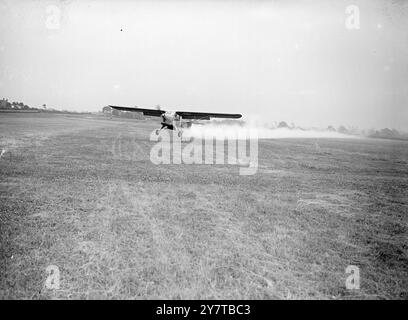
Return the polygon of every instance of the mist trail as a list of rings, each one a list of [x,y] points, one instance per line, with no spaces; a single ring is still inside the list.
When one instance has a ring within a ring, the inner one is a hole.
[[[184,130],[183,135],[190,137],[199,138],[232,139],[246,139],[252,137],[256,137],[259,139],[273,139],[296,138],[339,138],[352,139],[358,137],[356,136],[344,134],[338,132],[330,131],[310,130],[283,128],[269,128],[262,126],[229,124],[218,124],[210,123],[203,125],[192,125],[192,127]]]

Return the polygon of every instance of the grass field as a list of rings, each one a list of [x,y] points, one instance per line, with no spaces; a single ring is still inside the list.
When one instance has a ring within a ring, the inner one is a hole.
[[[106,118],[95,116],[75,116],[44,114],[1,114],[0,119],[0,148],[5,150],[0,159],[0,297],[4,299],[100,299],[150,299],[157,298],[180,299],[408,299],[408,142],[399,141],[356,139],[288,139],[259,141],[259,172],[252,176],[240,176],[236,165],[154,165],[149,159],[150,147],[149,134],[158,125],[153,122]],[[345,269],[349,264],[360,267],[360,290],[345,289],[346,274]],[[61,281],[59,290],[48,290],[44,284],[47,277],[46,267],[55,264],[60,270]]]

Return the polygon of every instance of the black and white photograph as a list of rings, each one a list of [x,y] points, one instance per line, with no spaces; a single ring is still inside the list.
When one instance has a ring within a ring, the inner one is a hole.
[[[120,0],[0,0],[0,300],[150,300],[149,314],[160,320],[170,316],[176,319],[224,315],[246,319],[260,316],[250,301],[303,300],[408,300],[408,1],[402,0],[149,0],[140,1]]]

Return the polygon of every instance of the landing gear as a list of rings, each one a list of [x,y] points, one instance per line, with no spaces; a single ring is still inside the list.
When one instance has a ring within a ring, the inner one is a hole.
[[[178,119],[177,119],[179,122],[177,126],[175,120],[173,120],[172,124],[165,122],[166,119],[163,119],[163,122],[161,122],[162,126],[160,129],[155,130],[155,134],[158,135],[160,135],[160,131],[164,129],[172,130],[177,131],[177,135],[180,139],[182,136],[183,131],[182,128],[181,117]]]
[[[177,130],[177,135],[180,139],[182,136],[182,130],[174,129],[172,130]],[[163,129],[163,128],[161,129],[157,129],[155,132],[156,135],[159,135],[161,130]]]
[[[178,119],[179,121],[178,126],[177,130],[178,129],[177,135],[180,139],[182,136],[182,118],[180,115]]]
[[[162,122],[162,127],[159,129],[158,129],[155,131],[156,135],[159,135],[161,130],[166,127]]]

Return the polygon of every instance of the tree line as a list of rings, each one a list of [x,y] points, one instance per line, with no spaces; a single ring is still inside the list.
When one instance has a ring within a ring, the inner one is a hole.
[[[41,106],[37,107],[31,107],[26,104],[22,102],[13,101],[13,102],[8,101],[8,99],[2,98],[0,101],[0,111],[7,111],[7,110],[19,112],[17,111],[29,111],[42,112],[63,113],[77,113],[79,112],[74,112],[63,110],[57,110],[53,108],[47,108],[46,104],[42,104]]]

